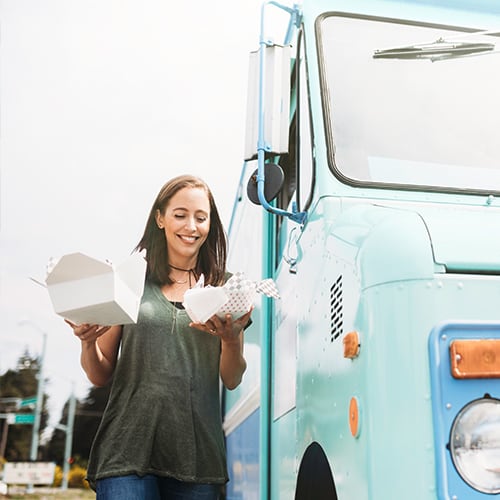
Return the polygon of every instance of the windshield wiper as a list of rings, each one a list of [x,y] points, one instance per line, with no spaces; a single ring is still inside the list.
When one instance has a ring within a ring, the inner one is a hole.
[[[495,43],[454,41],[453,43],[442,38],[438,38],[435,42],[380,50],[375,50],[372,58],[398,59],[429,59],[433,61],[489,52],[495,49]]]

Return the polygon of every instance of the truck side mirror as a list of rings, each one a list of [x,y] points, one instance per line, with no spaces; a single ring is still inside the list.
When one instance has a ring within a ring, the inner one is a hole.
[[[284,173],[282,169],[279,165],[271,163],[266,163],[264,166],[265,170],[264,177],[264,194],[266,201],[270,202],[276,197],[283,187],[284,179]],[[258,169],[256,169],[249,178],[247,185],[247,195],[251,202],[257,205],[261,204],[258,194],[258,182],[257,184]]]

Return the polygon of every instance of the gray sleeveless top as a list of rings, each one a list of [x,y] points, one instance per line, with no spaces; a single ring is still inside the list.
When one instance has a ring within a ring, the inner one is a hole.
[[[220,410],[219,363],[221,348],[219,338],[189,327],[190,320],[185,310],[177,308],[166,299],[159,286],[146,282],[137,324],[124,326],[119,357],[113,378],[109,400],[91,450],[88,471],[88,479],[93,488],[97,479],[131,474],[168,476],[185,482],[224,483],[228,480]]]

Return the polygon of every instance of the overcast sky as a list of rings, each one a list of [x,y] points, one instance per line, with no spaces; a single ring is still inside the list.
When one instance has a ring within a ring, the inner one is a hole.
[[[163,183],[174,175],[191,172],[204,178],[211,186],[227,228],[242,164],[246,102],[248,53],[258,48],[260,0],[169,1],[165,0],[0,0],[0,374],[13,367],[27,345],[32,355],[41,354],[42,331],[47,333],[45,375],[49,380],[52,425],[60,419],[61,406],[69,396],[73,380],[78,398],[86,394],[89,386],[79,365],[79,344],[61,318],[54,313],[46,290],[30,281],[29,277],[44,280],[48,259],[77,251],[118,262],[128,255],[140,239],[152,202]]]

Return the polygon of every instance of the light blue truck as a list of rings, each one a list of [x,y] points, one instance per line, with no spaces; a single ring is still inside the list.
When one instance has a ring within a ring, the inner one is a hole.
[[[394,1],[388,0],[304,0],[303,5],[290,6],[271,1],[263,3],[259,50],[251,55],[245,160],[230,227],[230,269],[255,278],[272,277],[280,290],[281,300],[262,299],[245,334],[245,353],[249,367],[240,388],[224,393],[224,420],[231,480],[227,488],[227,500],[382,500],[491,499],[500,494],[500,2],[489,0]],[[277,12],[289,21],[280,39],[269,40],[266,21]]]

